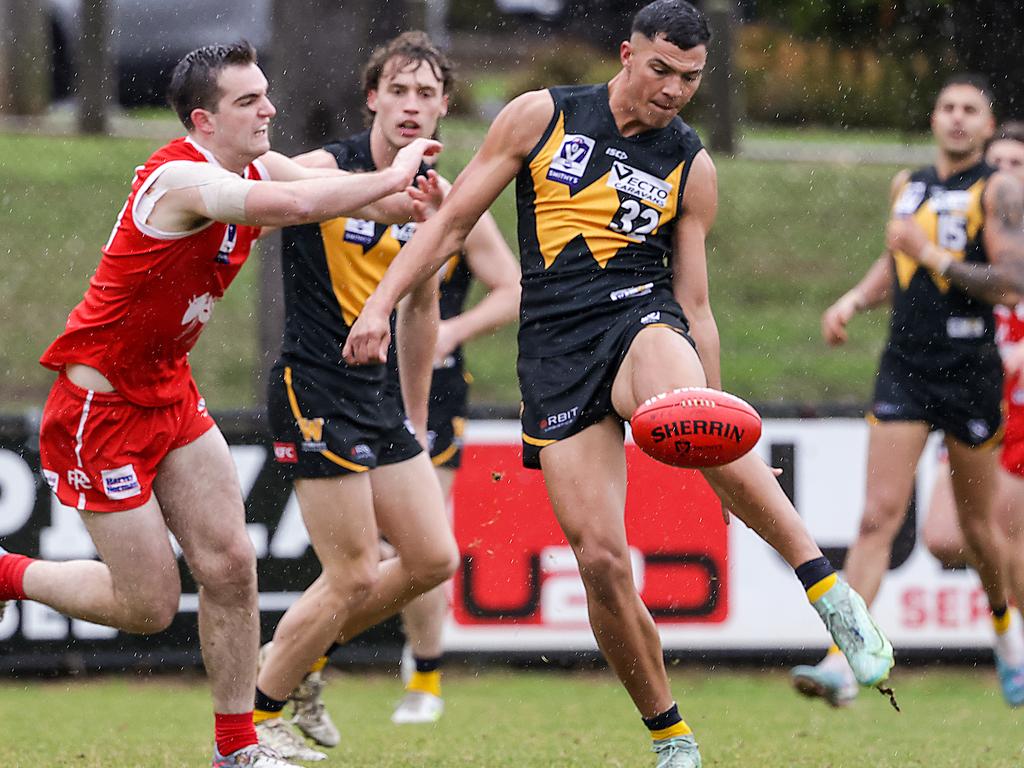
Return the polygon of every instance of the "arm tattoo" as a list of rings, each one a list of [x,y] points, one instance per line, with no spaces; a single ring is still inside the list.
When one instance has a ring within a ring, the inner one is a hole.
[[[973,297],[991,304],[1001,304],[1012,305],[1017,303],[1024,294],[1024,264],[1019,259],[1020,253],[1017,258],[1006,258],[998,264],[989,264],[955,261],[951,263],[945,273],[947,279]]]

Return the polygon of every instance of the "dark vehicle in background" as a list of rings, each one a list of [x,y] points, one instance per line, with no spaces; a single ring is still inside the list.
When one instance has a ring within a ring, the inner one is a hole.
[[[259,49],[265,48],[270,38],[270,0],[107,0],[112,36],[112,60],[118,100],[123,105],[162,104],[172,68],[187,52],[203,45],[247,39]],[[54,59],[54,98],[70,97],[74,87],[74,75],[79,57],[78,43],[81,26],[81,0],[48,0]],[[261,52],[261,61],[266,60],[266,51]]]

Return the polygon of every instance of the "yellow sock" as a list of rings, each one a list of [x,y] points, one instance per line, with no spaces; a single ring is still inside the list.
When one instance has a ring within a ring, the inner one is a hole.
[[[837,645],[833,643],[829,648],[827,652],[827,655],[839,654],[841,651]]]
[[[813,603],[818,600],[835,585],[838,579],[838,574],[832,573],[814,584],[805,591],[810,602]]]
[[[1006,633],[1010,629],[1011,623],[1011,612],[1007,609],[1000,618],[993,614],[992,617],[993,626],[997,635],[1001,635]]]
[[[309,672],[312,673],[321,672],[325,668],[329,661],[329,658],[326,656],[322,656],[314,662],[311,666]]]
[[[255,709],[253,713],[253,721],[255,725],[265,721],[281,717],[283,714],[283,710],[277,711],[271,711]]]
[[[682,719],[680,722],[662,729],[650,731],[653,740],[659,740],[691,734],[692,730]]]
[[[438,697],[441,696],[441,670],[435,670],[430,672],[421,672],[417,671],[413,672],[412,676],[406,688],[409,691],[428,693]]]

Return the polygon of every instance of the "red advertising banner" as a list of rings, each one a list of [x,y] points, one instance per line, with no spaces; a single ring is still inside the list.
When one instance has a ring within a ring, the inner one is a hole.
[[[541,472],[523,469],[518,444],[470,444],[464,447],[462,467],[457,474],[453,494],[455,532],[462,552],[462,566],[455,581],[453,622],[458,626],[479,628],[514,625],[564,629],[587,628],[586,603],[575,560],[550,507]],[[729,608],[728,536],[718,499],[698,473],[669,467],[647,457],[633,445],[626,446],[629,483],[625,518],[635,580],[647,606],[659,624],[719,623],[727,619]]]

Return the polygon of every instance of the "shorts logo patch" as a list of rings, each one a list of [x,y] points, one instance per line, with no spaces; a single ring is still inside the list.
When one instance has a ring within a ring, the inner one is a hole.
[[[353,218],[346,219],[345,229],[343,237],[344,241],[361,245],[368,245],[372,244],[375,234],[375,224],[371,221]]]
[[[657,323],[661,320],[661,315],[660,311],[655,311],[645,315],[641,318],[640,322],[645,325],[650,324]]]
[[[49,487],[54,494],[58,493],[59,477],[58,473],[43,467],[42,473]]]
[[[563,139],[551,162],[546,179],[569,185],[579,184],[592,156],[595,144],[595,140],[585,135],[567,134]]]
[[[579,414],[580,408],[577,406],[568,410],[546,416],[539,423],[540,430],[545,433],[567,426],[575,421]]]
[[[900,406],[894,403],[882,402],[876,402],[873,407],[873,413],[878,417],[897,415],[901,410]]]
[[[302,442],[300,447],[302,452],[313,453],[319,453],[327,450],[326,442],[322,441],[307,441]]]
[[[978,419],[967,421],[967,428],[973,438],[984,441],[991,436],[991,431],[988,425],[985,421]]]
[[[133,465],[129,464],[113,469],[101,471],[104,492],[109,499],[116,500],[124,499],[140,495],[142,490]]]
[[[75,468],[68,471],[66,475],[68,484],[77,491],[92,489],[92,485],[89,476],[80,468]]]
[[[403,425],[410,434],[415,436],[416,432],[414,427],[410,419],[407,418],[403,420]]]
[[[205,398],[200,398],[197,404],[197,413],[202,414],[208,416],[206,403]]]
[[[632,196],[663,209],[667,206],[672,185],[659,178],[618,161],[614,161],[608,178],[607,185],[619,191]]]
[[[437,439],[437,432],[433,430],[427,430],[427,436],[428,452],[433,452]]]
[[[986,327],[985,320],[980,317],[949,317],[947,320],[947,335],[953,339],[969,339],[980,338],[985,335]]]
[[[323,427],[325,422],[323,417],[317,417],[313,419],[307,419],[299,416],[296,420],[304,441],[317,442],[322,440]]]
[[[350,456],[355,459],[365,461],[371,461],[375,460],[375,453],[368,444],[361,443],[354,446],[350,451]]]
[[[295,443],[289,442],[273,442],[273,448],[275,461],[279,463],[298,463],[298,458]]]

